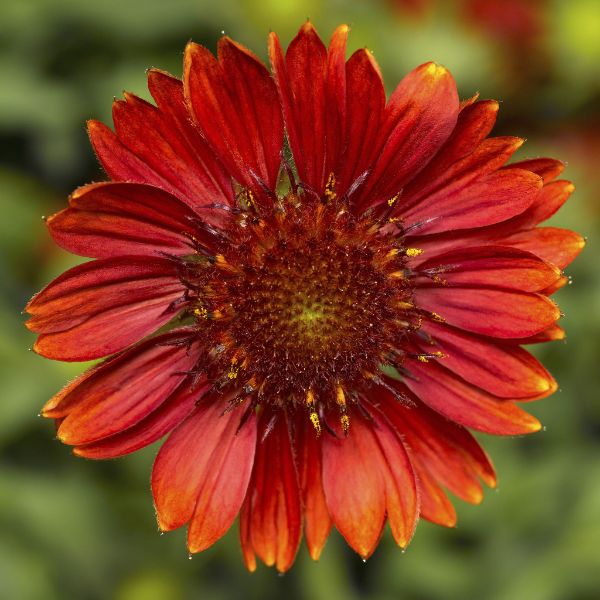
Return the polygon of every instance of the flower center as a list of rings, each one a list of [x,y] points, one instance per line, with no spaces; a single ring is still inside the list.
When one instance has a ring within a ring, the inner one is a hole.
[[[319,205],[290,206],[266,220],[236,220],[228,237],[233,240],[217,258],[199,299],[204,311],[197,316],[219,315],[201,334],[210,336],[219,352],[214,352],[214,378],[221,378],[225,385],[233,383],[249,393],[255,392],[265,401],[282,405],[343,405],[360,391],[360,387],[376,376],[382,363],[401,346],[411,325],[409,315],[412,286],[405,272],[406,257],[395,236],[382,234],[376,223],[357,219],[338,207]]]
[[[340,246],[333,231],[315,240],[314,233],[306,232],[304,236],[277,244],[268,251],[259,267],[244,269],[244,275],[232,283],[230,290],[231,304],[236,317],[231,324],[230,334],[237,346],[243,350],[252,364],[269,378],[279,394],[295,394],[298,386],[289,382],[300,381],[305,388],[321,389],[333,379],[354,378],[374,351],[373,345],[381,341],[382,321],[393,317],[388,301],[392,290],[386,275],[374,266],[372,250],[353,246]]]

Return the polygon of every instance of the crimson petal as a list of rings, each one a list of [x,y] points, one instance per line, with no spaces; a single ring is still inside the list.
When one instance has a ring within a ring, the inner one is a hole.
[[[472,288],[420,288],[415,291],[415,304],[421,308],[437,314],[451,325],[476,333],[497,338],[517,338],[531,336],[550,326],[560,318],[560,311],[554,303],[543,295],[496,289]]]
[[[259,197],[263,198],[263,189],[257,179],[271,190],[275,190],[280,164],[280,154],[283,142],[283,120],[274,82],[267,70],[254,54],[227,37],[222,37],[218,45],[218,59],[204,47],[190,42],[185,51],[184,76],[185,95],[196,123],[220,159],[239,183],[254,190]]]
[[[413,376],[405,380],[406,386],[425,404],[448,419],[464,426],[495,435],[511,435],[531,433],[539,430],[541,426],[537,419],[524,411],[511,401],[498,399],[479,388],[469,384],[435,362],[423,364],[415,360],[410,366],[410,371]]]
[[[98,367],[93,369],[69,385],[46,404],[43,412],[44,416],[62,419],[57,435],[65,443],[72,445],[88,444],[115,434],[133,426],[161,405],[188,375],[201,356],[200,343],[191,330],[183,329],[170,332],[148,340],[126,351]],[[152,381],[151,388],[146,385],[148,381]]]
[[[275,34],[270,35],[270,54],[283,108],[290,144],[297,168],[300,180],[308,185],[320,195],[324,190],[326,142],[326,101],[327,51],[312,24],[307,21],[288,47],[284,63],[279,42]]]
[[[218,401],[214,398],[210,401],[203,401],[193,413],[171,434],[157,455],[152,474],[152,487],[159,526],[162,531],[172,530],[190,522],[188,533],[188,546],[191,553],[204,550],[225,534],[235,519],[243,502],[251,473],[256,443],[256,424],[253,415],[238,432],[243,410],[224,412],[228,405],[225,400]]]
[[[331,529],[332,523],[327,506],[323,490],[322,471],[321,443],[317,438],[314,429],[308,420],[304,420],[296,425],[296,436],[294,446],[304,509],[305,527],[305,536],[310,556],[314,560],[318,560]]]
[[[379,417],[373,425],[373,432],[377,440],[381,454],[382,461],[379,466],[385,481],[386,513],[394,539],[401,548],[407,547],[414,533],[419,515],[419,492],[412,463],[401,438],[385,419]],[[375,415],[382,417],[381,413],[372,405],[371,409]]]
[[[422,201],[432,205],[449,195],[454,195],[466,189],[471,182],[495,171],[507,161],[510,157],[523,143],[523,139],[512,137],[497,137],[484,140],[465,157],[441,168],[436,164],[427,166],[422,172],[417,181],[413,180],[403,191],[397,213],[407,213],[408,209],[418,204]],[[434,161],[443,161],[437,154]]]
[[[502,242],[512,246],[532,253],[562,269],[572,262],[585,246],[585,239],[575,231],[553,227],[539,227],[534,229],[518,232],[505,237]]]
[[[562,276],[560,270],[530,253],[514,248],[498,246],[483,246],[451,251],[424,262],[419,267],[420,272],[430,272],[436,274],[443,285],[483,287],[490,286],[538,293],[553,284]]]
[[[384,122],[378,146],[378,158],[365,186],[360,190],[360,196],[357,200],[359,207],[365,208],[386,200],[398,193],[415,174],[422,170],[449,137],[457,121],[459,104],[455,82],[447,69],[434,63],[427,63],[418,67],[404,77],[392,94],[385,109]]]
[[[353,549],[362,557],[366,559],[372,554],[380,538],[385,519],[387,477],[383,474],[380,465],[384,459],[372,429],[357,415],[353,420],[347,438],[336,438],[328,434],[323,437],[323,484],[328,507],[335,526]]]
[[[423,322],[423,330],[430,335],[434,344],[433,351],[440,351],[444,354],[443,365],[467,381],[499,397],[526,400],[548,395],[556,391],[557,385],[554,379],[536,358],[513,343],[503,343],[467,333],[440,323]],[[426,352],[432,352],[431,347],[425,346]]]
[[[404,211],[400,209],[397,213],[406,227],[414,227],[419,235],[438,233],[459,229],[477,228],[501,222],[523,212],[531,205],[542,186],[542,179],[529,171],[518,169],[508,169],[497,171],[474,181],[465,187],[440,192],[429,196],[414,206]]]
[[[215,241],[213,236],[193,225],[199,219],[195,213],[169,193],[152,186],[130,183],[108,182],[84,186],[75,191],[70,198],[70,207],[49,218],[48,225],[51,235],[60,246],[76,254],[96,258],[103,258],[127,255],[157,255],[161,253],[184,255],[192,253],[195,241],[202,247],[213,250]]]
[[[256,553],[266,565],[276,567],[279,572],[286,572],[293,563],[300,542],[302,518],[300,493],[288,429],[287,418],[281,413],[269,432],[269,415],[263,415],[259,428],[263,439],[258,442],[254,470],[248,492],[245,509],[242,513],[240,525],[241,530],[247,529],[248,539],[242,540],[250,556]],[[252,562],[247,559],[247,564],[252,571]]]
[[[210,387],[203,377],[199,382],[184,382],[157,408],[133,426],[115,434],[92,443],[74,447],[73,452],[77,455],[91,459],[106,459],[118,457],[134,452],[153,443],[168,433],[183,421],[196,407],[199,402]]]
[[[47,286],[30,301],[26,309],[32,316],[27,323],[29,329],[41,334],[34,346],[35,351],[48,358],[66,361],[85,361],[112,354],[156,330],[175,316],[178,311],[172,304],[183,297],[185,289],[178,277],[174,264],[167,259],[134,257],[120,257],[89,262],[70,269]]]
[[[367,49],[355,51],[346,64],[345,76],[346,90],[346,114],[344,130],[345,140],[343,158],[335,169],[338,181],[336,190],[339,195],[345,195],[369,169],[377,157],[379,133],[382,125],[386,99],[382,77],[375,59]]]

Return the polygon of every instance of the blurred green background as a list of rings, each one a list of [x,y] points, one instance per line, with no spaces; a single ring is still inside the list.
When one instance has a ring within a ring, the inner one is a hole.
[[[557,1],[504,1],[501,13],[494,12],[498,0],[380,0],[238,0],[144,0],[3,0],[0,4],[0,448],[0,599],[89,599],[152,600],[255,598],[319,599],[583,599],[600,597],[600,349],[600,278],[597,267],[600,202],[600,4],[597,0]],[[34,338],[22,327],[21,309],[34,292],[77,260],[52,245],[40,217],[63,208],[73,187],[104,178],[88,144],[84,124],[88,117],[110,122],[111,99],[126,89],[147,97],[144,68],[158,66],[180,76],[183,46],[190,37],[213,48],[222,30],[265,57],[267,31],[276,30],[286,44],[308,15],[326,39],[340,21],[351,24],[350,50],[367,45],[380,62],[389,91],[407,70],[430,59],[443,63],[455,74],[462,98],[475,93],[503,100],[496,132],[529,138],[518,158],[551,155],[569,163],[565,176],[575,182],[578,190],[554,222],[588,235],[588,248],[568,271],[575,283],[558,292],[569,340],[536,349],[559,381],[560,392],[530,408],[546,425],[545,431],[527,438],[483,440],[499,471],[499,491],[490,491],[479,508],[458,504],[459,526],[450,531],[422,522],[406,554],[398,551],[387,532],[376,554],[364,565],[334,533],[318,563],[311,563],[303,546],[293,570],[282,577],[263,567],[251,576],[243,567],[235,528],[215,547],[189,561],[182,530],[161,537],[157,532],[149,487],[150,468],[157,446],[117,461],[93,462],[76,458],[54,439],[53,424],[35,417],[44,401],[84,367],[47,361],[27,351]]]

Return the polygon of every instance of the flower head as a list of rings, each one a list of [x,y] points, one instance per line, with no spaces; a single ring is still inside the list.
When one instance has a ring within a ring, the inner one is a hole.
[[[498,103],[473,97],[459,104],[455,83],[446,68],[429,62],[410,72],[387,100],[377,63],[366,49],[344,59],[348,27],[337,28],[327,49],[310,23],[306,23],[284,54],[275,33],[268,39],[272,74],[252,53],[227,37],[220,39],[217,57],[193,42],[186,48],[183,82],[154,68],[147,79],[156,106],[128,93],[113,105],[115,132],[95,120],[88,123],[91,142],[111,181],[84,186],[71,194],[69,207],[47,220],[52,237],[66,250],[95,259],[62,274],[28,303],[30,329],[40,334],[34,350],[49,358],[73,362],[108,357],[48,401],[42,414],[57,421],[59,438],[81,456],[100,459],[125,455],[170,434],[157,455],[151,479],[159,526],[166,531],[188,524],[189,551],[202,551],[222,536],[239,514],[242,549],[247,567],[255,569],[255,556],[285,572],[293,563],[303,530],[311,557],[318,558],[333,524],[363,558],[374,552],[386,519],[399,546],[408,545],[419,517],[452,527],[457,517],[444,489],[473,504],[482,501],[482,483],[495,486],[493,466],[468,429],[503,435],[538,431],[540,423],[516,404],[546,396],[557,388],[552,376],[520,345],[562,338],[558,309],[548,296],[567,281],[561,271],[582,249],[582,238],[569,230],[536,226],[556,211],[574,189],[569,181],[555,180],[563,164],[549,158],[506,164],[523,140],[510,137],[488,137],[497,115]]]

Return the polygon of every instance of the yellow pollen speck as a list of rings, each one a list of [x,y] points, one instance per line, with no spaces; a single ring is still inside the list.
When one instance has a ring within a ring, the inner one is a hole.
[[[387,254],[387,257],[391,257],[390,258],[398,254],[399,252],[400,251],[396,248],[392,248]]]
[[[429,359],[424,355],[418,355],[417,358],[420,362],[424,363],[428,363],[429,361]]]
[[[314,392],[310,389],[309,389],[306,395],[306,402],[309,406],[314,404],[315,400]]]
[[[406,256],[411,257],[416,257],[422,254],[424,250],[417,248],[407,248],[405,252]]]
[[[241,202],[245,207],[246,209],[255,208],[255,199],[254,195],[252,191],[248,189],[244,189],[239,195],[238,197]]]
[[[445,320],[442,316],[437,313],[433,312],[431,312],[430,315],[432,319],[438,322],[442,322],[441,323],[445,322]]]
[[[393,279],[400,279],[404,278],[404,271],[396,271],[389,274],[389,277]]]
[[[209,318],[208,317],[208,312],[206,308],[202,307],[194,309],[193,314],[197,317],[205,319]]]
[[[447,281],[438,275],[434,275],[432,278],[432,281],[437,284],[442,285],[447,285]]]
[[[387,203],[389,207],[393,206],[398,199],[400,195],[399,193],[388,199]]]
[[[317,413],[315,412],[311,412],[309,416],[309,417],[314,428],[316,432],[317,436],[319,436],[321,432],[321,426],[319,417]]]
[[[344,391],[342,387],[343,386],[338,385],[336,389],[336,400],[338,404],[342,407],[346,407],[346,401]]]
[[[403,301],[401,301],[397,303],[397,307],[404,310],[408,310],[414,308],[414,306],[412,303]]]
[[[329,175],[325,188],[324,193],[325,199],[330,202],[336,199],[337,195],[335,192],[336,180],[335,176],[332,171]]]
[[[231,360],[231,364],[230,369],[227,376],[231,380],[236,379],[238,375],[239,370],[239,366],[237,366],[238,360],[238,359],[235,355]]]
[[[350,419],[348,415],[344,414],[340,416],[340,422],[343,430],[346,435],[347,435],[349,430],[350,424]]]
[[[234,273],[238,272],[238,268],[229,263],[223,254],[217,254],[215,257],[215,266],[224,270]]]
[[[446,358],[447,356],[447,355],[440,351],[435,351],[437,352],[433,352],[432,355],[433,356],[437,358]]]

